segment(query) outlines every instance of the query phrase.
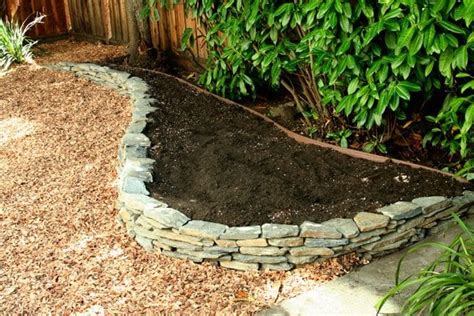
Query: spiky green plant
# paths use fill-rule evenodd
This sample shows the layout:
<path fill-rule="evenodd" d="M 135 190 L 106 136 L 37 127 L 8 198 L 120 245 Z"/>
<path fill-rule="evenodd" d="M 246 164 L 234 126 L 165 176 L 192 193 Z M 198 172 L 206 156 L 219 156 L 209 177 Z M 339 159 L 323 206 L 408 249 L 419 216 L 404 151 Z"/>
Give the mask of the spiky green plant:
<path fill-rule="evenodd" d="M 23 22 L 21 25 L 16 22 L 6 21 L 0 20 L 0 70 L 6 70 L 14 63 L 33 63 L 32 47 L 38 42 L 28 39 L 27 32 L 36 25 L 42 23 L 46 15 L 37 15 L 30 23 Z"/>
<path fill-rule="evenodd" d="M 438 243 L 425 243 L 411 249 L 400 259 L 396 273 L 396 285 L 375 305 L 379 312 L 388 299 L 409 288 L 417 286 L 415 292 L 406 300 L 401 315 L 474 315 L 474 228 L 466 224 L 458 216 L 453 215 L 463 232 L 456 237 L 450 245 Z M 417 274 L 411 275 L 400 282 L 401 265 L 407 255 L 425 247 L 434 247 L 442 251 L 441 255 L 432 263 Z"/>

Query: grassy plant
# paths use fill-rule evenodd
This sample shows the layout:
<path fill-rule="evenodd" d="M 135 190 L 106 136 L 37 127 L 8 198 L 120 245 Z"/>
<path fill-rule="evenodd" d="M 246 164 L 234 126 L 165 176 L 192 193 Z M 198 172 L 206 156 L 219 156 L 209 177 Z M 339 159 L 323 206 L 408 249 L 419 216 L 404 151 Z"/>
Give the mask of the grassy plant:
<path fill-rule="evenodd" d="M 450 245 L 438 243 L 425 243 L 411 249 L 400 259 L 396 273 L 396 286 L 389 291 L 378 303 L 376 307 L 379 312 L 388 299 L 409 288 L 416 287 L 415 291 L 404 303 L 402 315 L 417 315 L 421 314 L 432 315 L 474 315 L 474 229 L 454 215 L 455 219 L 463 231 Z M 426 247 L 434 247 L 442 251 L 441 255 L 432 263 L 417 274 L 408 277 L 400 282 L 400 276 L 401 266 L 406 256 L 413 252 Z"/>
<path fill-rule="evenodd" d="M 38 42 L 30 40 L 27 36 L 27 32 L 36 25 L 40 23 L 43 23 L 44 15 L 37 15 L 30 23 L 23 22 L 20 26 L 17 22 L 13 22 L 0 20 L 0 70 L 6 70 L 14 63 L 33 63 L 32 47 Z"/>

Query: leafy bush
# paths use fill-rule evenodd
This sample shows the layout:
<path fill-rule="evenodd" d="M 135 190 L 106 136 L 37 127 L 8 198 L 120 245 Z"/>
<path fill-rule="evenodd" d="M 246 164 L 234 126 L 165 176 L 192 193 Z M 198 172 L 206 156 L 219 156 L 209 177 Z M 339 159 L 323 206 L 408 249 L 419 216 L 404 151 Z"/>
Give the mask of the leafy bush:
<path fill-rule="evenodd" d="M 43 15 L 37 15 L 30 23 L 26 24 L 24 23 L 20 25 L 18 23 L 0 20 L 0 69 L 7 70 L 12 63 L 25 63 L 23 62 L 31 63 L 33 62 L 32 47 L 38 42 L 29 40 L 26 34 L 33 27 L 37 24 L 42 23 L 45 16 Z"/>
<path fill-rule="evenodd" d="M 388 299 L 394 296 L 398 293 L 414 286 L 418 286 L 415 291 L 405 302 L 402 313 L 404 315 L 417 315 L 421 314 L 432 315 L 472 315 L 467 312 L 474 312 L 474 228 L 467 225 L 454 215 L 456 220 L 463 231 L 450 245 L 435 243 L 425 243 L 415 247 L 405 254 L 399 261 L 396 274 L 396 286 L 392 289 L 381 299 L 376 308 L 380 311 Z M 407 278 L 400 282 L 400 275 L 401 267 L 406 255 L 427 247 L 434 247 L 442 250 L 442 254 L 431 264 L 416 275 Z"/>
<path fill-rule="evenodd" d="M 436 126 L 424 141 L 450 149 L 450 153 L 457 159 L 469 160 L 474 154 L 471 144 L 473 140 L 472 117 L 472 85 L 467 79 L 473 72 L 474 44 L 474 2 L 470 0 L 359 0 L 299 0 L 291 1 L 258 0 L 250 1 L 185 0 L 186 5 L 200 21 L 206 33 L 208 56 L 207 68 L 199 81 L 211 91 L 233 98 L 255 94 L 256 87 L 263 84 L 276 88 L 283 87 L 291 94 L 308 127 L 308 134 L 324 135 L 352 128 L 368 130 L 369 135 L 380 126 L 394 126 L 398 120 L 405 120 L 437 92 L 449 95 L 443 107 L 428 110 L 438 114 L 430 119 Z M 367 150 L 385 148 L 378 140 L 366 145 Z M 184 41 L 192 39 L 191 32 L 185 32 Z M 391 133 L 388 127 L 384 133 Z"/>

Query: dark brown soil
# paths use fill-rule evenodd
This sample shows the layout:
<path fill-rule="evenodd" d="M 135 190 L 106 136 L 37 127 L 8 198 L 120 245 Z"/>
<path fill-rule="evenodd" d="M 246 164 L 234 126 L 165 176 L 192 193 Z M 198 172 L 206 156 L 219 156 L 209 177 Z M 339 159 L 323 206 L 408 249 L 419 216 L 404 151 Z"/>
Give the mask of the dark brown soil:
<path fill-rule="evenodd" d="M 152 122 L 146 132 L 152 141 L 151 157 L 156 159 L 154 174 L 155 182 L 148 187 L 154 197 L 161 199 L 194 219 L 213 221 L 233 226 L 260 224 L 268 222 L 299 224 L 306 220 L 320 222 L 337 217 L 351 217 L 361 211 L 371 210 L 386 204 L 422 196 L 437 195 L 453 196 L 459 194 L 469 185 L 460 183 L 449 177 L 423 170 L 418 170 L 394 164 L 380 164 L 348 157 L 339 153 L 310 145 L 299 144 L 271 125 L 239 108 L 222 102 L 210 96 L 201 94 L 176 80 L 160 75 L 138 72 L 153 88 L 152 95 L 159 100 L 158 109 L 151 117 Z"/>

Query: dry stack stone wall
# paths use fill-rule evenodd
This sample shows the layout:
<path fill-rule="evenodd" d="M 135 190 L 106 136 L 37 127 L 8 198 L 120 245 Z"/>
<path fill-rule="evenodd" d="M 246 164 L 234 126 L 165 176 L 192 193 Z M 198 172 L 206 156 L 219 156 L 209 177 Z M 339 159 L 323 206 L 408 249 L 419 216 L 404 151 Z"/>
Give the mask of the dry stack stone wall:
<path fill-rule="evenodd" d="M 407 246 L 443 229 L 452 222 L 452 213 L 463 214 L 467 212 L 474 213 L 474 192 L 467 191 L 461 196 L 449 198 L 441 196 L 420 197 L 409 202 L 398 202 L 378 209 L 373 212 L 361 212 L 351 219 L 336 218 L 322 223 L 305 222 L 300 225 L 266 224 L 244 227 L 229 227 L 222 224 L 190 219 L 186 215 L 162 202 L 150 197 L 144 183 L 152 181 L 153 160 L 147 158 L 147 151 L 150 146 L 150 140 L 143 133 L 147 123 L 147 115 L 153 111 L 156 101 L 147 94 L 148 86 L 141 78 L 132 77 L 127 73 L 91 64 L 81 64 L 59 63 L 51 68 L 69 71 L 115 90 L 124 95 L 130 96 L 132 104 L 132 120 L 118 148 L 119 172 L 117 209 L 119 222 L 125 226 L 129 235 L 139 244 L 148 251 L 161 253 L 167 256 L 199 262 L 208 261 L 217 262 L 223 267 L 241 270 L 289 270 L 298 265 L 353 252 L 362 253 L 368 256 L 381 256 Z"/>

